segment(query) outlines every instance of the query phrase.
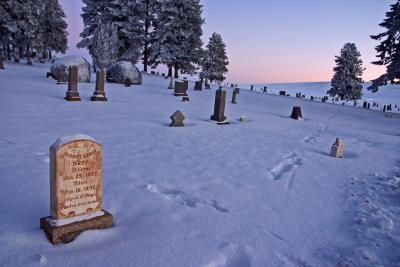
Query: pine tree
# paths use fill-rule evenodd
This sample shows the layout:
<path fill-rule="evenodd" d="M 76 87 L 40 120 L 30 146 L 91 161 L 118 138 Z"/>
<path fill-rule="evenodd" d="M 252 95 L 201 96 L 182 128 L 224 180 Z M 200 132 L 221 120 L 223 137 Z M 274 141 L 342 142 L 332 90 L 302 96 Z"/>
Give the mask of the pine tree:
<path fill-rule="evenodd" d="M 217 34 L 218 33 L 213 33 L 209 40 L 209 42 L 207 45 L 207 49 L 204 53 L 204 57 L 202 61 L 202 75 L 206 80 L 215 81 L 219 83 L 225 80 L 224 74 L 228 72 L 227 66 L 229 65 L 228 58 L 226 54 L 226 46 L 222 39 L 221 35 Z"/>
<path fill-rule="evenodd" d="M 327 92 L 331 97 L 338 96 L 342 99 L 349 100 L 359 100 L 362 96 L 362 85 L 363 81 L 361 77 L 364 70 L 362 66 L 362 60 L 360 59 L 361 55 L 357 48 L 355 44 L 351 43 L 346 43 L 342 49 L 340 56 L 336 56 L 335 63 L 336 61 L 336 66 L 334 69 L 334 75 L 331 81 L 331 89 Z"/>
<path fill-rule="evenodd" d="M 198 0 L 165 0 L 161 2 L 160 10 L 155 28 L 151 35 L 153 41 L 150 54 L 150 61 L 154 67 L 160 64 L 165 64 L 170 68 L 174 67 L 175 71 L 175 77 L 177 78 L 179 69 L 183 73 L 193 73 L 197 68 L 193 65 L 200 63 L 202 53 L 201 52 L 202 40 L 201 42 L 202 30 L 201 26 L 204 22 L 201 16 L 202 12 L 202 7 Z"/>
<path fill-rule="evenodd" d="M 142 20 L 140 20 L 143 11 L 138 0 L 115 0 L 111 1 L 101 0 L 83 0 L 84 5 L 82 17 L 84 22 L 84 29 L 81 34 L 82 40 L 78 43 L 78 47 L 83 48 L 88 48 L 90 53 L 93 49 L 93 39 L 97 28 L 102 24 L 112 24 L 116 26 L 118 30 L 118 60 L 126 60 L 132 62 L 133 64 L 137 63 L 141 55 L 141 51 L 144 43 L 144 25 Z"/>
<path fill-rule="evenodd" d="M 118 57 L 118 45 L 119 41 L 118 36 L 118 29 L 116 25 L 112 23 L 106 23 L 104 24 L 100 24 L 96 30 L 93 37 L 92 44 L 89 49 L 91 54 L 93 58 L 93 65 L 97 68 L 101 69 L 102 67 L 107 69 L 117 61 Z"/>
<path fill-rule="evenodd" d="M 372 85 L 367 89 L 373 92 L 377 92 L 379 90 L 379 86 L 385 85 L 389 83 L 394 84 L 400 84 L 400 0 L 398 0 L 395 4 L 391 5 L 390 11 L 386 13 L 386 17 L 380 25 L 388 30 L 380 34 L 371 36 L 372 39 L 381 41 L 381 44 L 376 47 L 376 52 L 377 50 L 379 60 L 371 63 L 378 65 L 386 65 L 386 73 L 378 78 L 372 81 Z"/>
<path fill-rule="evenodd" d="M 12 33 L 16 31 L 16 25 L 15 21 L 11 18 L 11 7 L 9 3 L 9 1 L 1 1 L 0 4 L 0 44 L 3 48 L 11 43 L 12 39 L 11 37 Z"/>
<path fill-rule="evenodd" d="M 144 25 L 144 30 L 143 35 L 144 33 L 143 61 L 144 71 L 147 72 L 148 70 L 149 60 L 150 48 L 152 41 L 151 36 L 151 32 L 154 28 L 157 22 L 157 14 L 159 13 L 160 9 L 160 3 L 162 3 L 158 0 L 140 0 L 140 6 L 142 11 L 141 13 L 143 16 L 142 21 L 143 19 Z"/>
<path fill-rule="evenodd" d="M 45 6 L 42 18 L 40 22 L 40 38 L 43 42 L 42 47 L 42 52 L 47 51 L 53 51 L 61 53 L 65 53 L 67 49 L 68 36 L 67 27 L 68 26 L 65 20 L 65 14 L 61 6 L 57 0 L 44 0 Z"/>

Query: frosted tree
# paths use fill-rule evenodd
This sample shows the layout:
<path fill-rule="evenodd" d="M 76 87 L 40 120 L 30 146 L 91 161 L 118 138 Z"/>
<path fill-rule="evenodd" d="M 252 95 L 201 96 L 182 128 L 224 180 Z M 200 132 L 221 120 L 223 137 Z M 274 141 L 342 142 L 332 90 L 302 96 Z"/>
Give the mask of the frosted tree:
<path fill-rule="evenodd" d="M 195 65 L 200 63 L 202 53 L 201 52 L 202 40 L 201 42 L 202 30 L 201 26 L 204 22 L 201 16 L 202 12 L 202 7 L 198 0 L 165 0 L 161 2 L 160 10 L 155 28 L 151 35 L 153 41 L 150 54 L 150 61 L 154 67 L 160 64 L 166 64 L 170 70 L 174 66 L 175 74 L 175 78 L 178 78 L 178 70 L 182 73 L 193 73 L 196 69 Z"/>
<path fill-rule="evenodd" d="M 349 100 L 359 100 L 362 96 L 362 82 L 363 84 L 362 75 L 364 70 L 362 64 L 361 55 L 357 48 L 355 44 L 351 43 L 346 43 L 341 50 L 340 56 L 336 56 L 335 63 L 336 61 L 336 66 L 334 69 L 334 75 L 331 81 L 331 89 L 327 92 L 331 97 L 338 96 L 342 99 Z"/>
<path fill-rule="evenodd" d="M 78 43 L 78 47 L 82 48 L 87 47 L 89 51 L 93 51 L 93 40 L 96 30 L 101 23 L 113 24 L 117 27 L 118 35 L 118 60 L 126 60 L 136 64 L 141 56 L 141 52 L 144 42 L 144 24 L 141 19 L 143 16 L 143 11 L 138 0 L 117 0 L 111 1 L 99 0 L 83 0 L 84 5 L 82 17 L 84 22 L 84 29 L 81 34 L 82 40 Z"/>
<path fill-rule="evenodd" d="M 61 6 L 57 0 L 44 0 L 45 5 L 43 15 L 40 22 L 40 39 L 43 41 L 42 46 L 42 52 L 48 51 L 51 59 L 51 51 L 53 51 L 61 53 L 65 53 L 67 49 L 68 36 L 67 27 L 68 26 L 65 20 L 65 14 Z"/>
<path fill-rule="evenodd" d="M 10 5 L 8 1 L 1 1 L 0 4 L 0 48 L 3 50 L 7 49 L 7 55 L 9 59 L 11 57 L 11 53 L 10 46 L 12 42 L 12 34 L 17 30 L 15 21 L 12 19 L 11 14 L 11 9 Z"/>
<path fill-rule="evenodd" d="M 220 34 L 214 33 L 209 39 L 209 43 L 207 44 L 207 48 L 204 53 L 204 56 L 202 62 L 202 75 L 206 80 L 210 80 L 211 82 L 215 81 L 219 83 L 219 84 L 225 80 L 225 75 L 228 71 L 227 66 L 229 65 L 228 58 L 226 52 L 226 46 Z"/>
<path fill-rule="evenodd" d="M 372 39 L 381 41 L 380 45 L 376 46 L 377 56 L 379 59 L 378 61 L 372 62 L 373 64 L 386 66 L 386 73 L 374 80 L 372 80 L 372 85 L 367 89 L 373 92 L 377 92 L 379 90 L 379 86 L 385 85 L 389 83 L 394 84 L 400 84 L 400 15 L 400 0 L 397 0 L 396 4 L 391 5 L 390 11 L 386 13 L 386 19 L 379 25 L 387 30 L 380 34 L 371 36 Z"/>
<path fill-rule="evenodd" d="M 118 45 L 119 41 L 118 36 L 118 29 L 116 25 L 112 23 L 100 23 L 95 32 L 93 37 L 92 44 L 89 48 L 91 54 L 93 58 L 93 65 L 97 68 L 108 68 L 118 60 Z"/>

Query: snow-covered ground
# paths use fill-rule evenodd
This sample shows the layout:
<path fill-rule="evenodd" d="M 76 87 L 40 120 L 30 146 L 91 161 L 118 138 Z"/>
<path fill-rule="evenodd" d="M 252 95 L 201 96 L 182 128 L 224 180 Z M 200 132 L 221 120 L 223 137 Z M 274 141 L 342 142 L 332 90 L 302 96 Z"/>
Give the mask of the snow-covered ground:
<path fill-rule="evenodd" d="M 143 85 L 128 88 L 117 84 L 106 84 L 106 92 L 109 102 L 89 102 L 95 83 L 79 85 L 82 102 L 67 103 L 63 98 L 67 87 L 44 77 L 49 67 L 6 64 L 6 70 L 0 70 L 0 245 L 0 266 L 278 266 L 400 266 L 400 260 L 400 149 L 400 115 L 338 105 L 303 100 L 242 90 L 235 105 L 229 103 L 232 91 L 229 87 L 226 112 L 231 125 L 219 126 L 208 120 L 213 110 L 214 90 L 196 92 L 190 83 L 190 102 L 183 102 L 168 89 L 169 80 L 144 74 Z M 87 133 L 103 145 L 103 207 L 114 215 L 115 227 L 106 230 L 85 232 L 71 244 L 52 246 L 39 228 L 39 217 L 49 216 L 49 147 L 60 135 Z M 337 136 L 345 143 L 345 156 L 342 160 L 329 157 L 329 151 Z M 183 128 L 168 128 L 170 114 L 180 109 L 187 118 Z M 289 120 L 292 106 L 302 106 L 304 121 Z M 240 116 L 248 116 L 250 122 L 239 123 Z M 394 95 L 399 99 L 400 90 Z"/>

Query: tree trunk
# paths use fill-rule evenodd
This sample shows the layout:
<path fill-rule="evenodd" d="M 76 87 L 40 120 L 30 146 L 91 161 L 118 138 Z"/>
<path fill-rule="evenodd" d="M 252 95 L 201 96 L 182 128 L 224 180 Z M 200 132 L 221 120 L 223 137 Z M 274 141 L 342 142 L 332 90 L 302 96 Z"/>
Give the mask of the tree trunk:
<path fill-rule="evenodd" d="M 21 47 L 19 47 L 19 58 L 22 59 L 24 57 L 23 52 L 23 48 Z"/>
<path fill-rule="evenodd" d="M 172 65 L 169 65 L 168 68 L 168 77 L 172 77 Z"/>
<path fill-rule="evenodd" d="M 145 24 L 145 35 L 144 54 L 143 59 L 144 71 L 147 72 L 148 70 L 148 66 L 149 48 L 148 50 L 149 44 L 148 40 L 150 24 L 149 17 L 149 1 L 151 0 L 146 0 L 145 3 L 145 17 L 146 15 Z"/>
<path fill-rule="evenodd" d="M 29 65 L 33 65 L 31 55 L 30 47 L 28 44 L 26 51 L 27 63 L 25 64 Z"/>
<path fill-rule="evenodd" d="M 52 53 L 50 49 L 49 52 L 49 60 L 52 60 Z"/>
<path fill-rule="evenodd" d="M 174 66 L 174 78 L 177 78 L 175 79 L 179 78 L 179 71 L 178 73 L 179 70 L 178 63 L 175 63 Z"/>
<path fill-rule="evenodd" d="M 11 58 L 11 53 L 10 46 L 8 43 L 6 48 L 7 52 L 7 60 L 9 60 L 10 62 Z"/>

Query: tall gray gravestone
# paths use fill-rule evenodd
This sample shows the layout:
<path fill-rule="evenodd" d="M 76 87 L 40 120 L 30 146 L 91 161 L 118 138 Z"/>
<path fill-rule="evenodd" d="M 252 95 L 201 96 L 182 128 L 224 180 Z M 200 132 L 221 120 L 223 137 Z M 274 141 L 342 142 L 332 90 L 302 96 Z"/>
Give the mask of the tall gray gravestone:
<path fill-rule="evenodd" d="M 61 66 L 58 71 L 57 84 L 66 84 L 67 82 L 67 77 L 66 68 L 65 66 Z"/>
<path fill-rule="evenodd" d="M 65 100 L 70 101 L 81 101 L 78 90 L 78 67 L 74 65 L 69 67 L 68 84 L 68 90 L 66 93 Z"/>
<path fill-rule="evenodd" d="M 103 69 L 100 69 L 96 74 L 96 85 L 95 90 L 92 96 L 91 97 L 91 101 L 107 101 L 104 88 L 105 84 L 105 73 Z"/>
<path fill-rule="evenodd" d="M 237 91 L 235 90 L 233 90 L 232 95 L 232 99 L 231 103 L 233 104 L 237 104 Z"/>
<path fill-rule="evenodd" d="M 89 136 L 81 134 L 66 136 L 57 139 L 55 143 L 51 145 L 50 150 L 50 216 L 41 218 L 40 221 L 40 228 L 43 229 L 47 237 L 52 244 L 67 243 L 72 241 L 81 233 L 87 230 L 102 229 L 112 227 L 113 223 L 113 216 L 102 208 L 102 146 Z"/>
<path fill-rule="evenodd" d="M 218 124 L 229 124 L 225 115 L 224 114 L 225 110 L 226 96 L 226 91 L 221 88 L 216 91 L 215 99 L 214 112 L 210 119 L 214 121 L 217 121 Z"/>

